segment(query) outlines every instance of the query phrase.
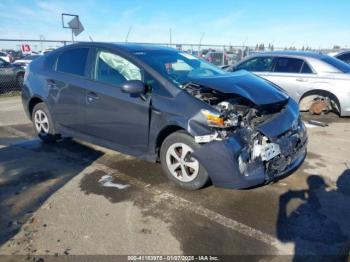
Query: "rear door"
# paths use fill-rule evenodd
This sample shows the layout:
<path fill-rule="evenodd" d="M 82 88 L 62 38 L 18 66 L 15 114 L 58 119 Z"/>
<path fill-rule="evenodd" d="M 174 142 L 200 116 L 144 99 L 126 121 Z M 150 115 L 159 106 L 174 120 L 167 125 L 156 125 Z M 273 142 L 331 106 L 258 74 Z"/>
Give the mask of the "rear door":
<path fill-rule="evenodd" d="M 276 84 L 285 90 L 286 90 L 289 95 L 297 101 L 298 101 L 303 93 L 308 90 L 312 89 L 314 84 L 313 83 L 316 76 L 312 69 L 307 62 L 302 59 L 289 57 L 277 57 L 272 70 L 272 72 L 265 78 Z"/>
<path fill-rule="evenodd" d="M 131 61 L 115 51 L 100 48 L 96 48 L 93 57 L 94 60 L 91 75 L 91 80 L 87 86 L 86 103 L 86 131 L 89 135 L 100 139 L 100 141 L 107 141 L 111 143 L 120 150 L 127 153 L 135 155 L 139 155 L 145 152 L 148 146 L 148 142 L 150 114 L 150 96 L 144 96 L 142 97 L 122 92 L 120 85 L 130 80 L 143 80 L 143 71 Z"/>
<path fill-rule="evenodd" d="M 63 50 L 58 56 L 55 68 L 53 72 L 47 76 L 46 81 L 49 93 L 49 107 L 55 121 L 62 127 L 74 131 L 85 132 L 85 100 L 86 96 L 85 87 L 87 79 L 87 64 L 90 48 L 88 47 L 73 47 Z"/>

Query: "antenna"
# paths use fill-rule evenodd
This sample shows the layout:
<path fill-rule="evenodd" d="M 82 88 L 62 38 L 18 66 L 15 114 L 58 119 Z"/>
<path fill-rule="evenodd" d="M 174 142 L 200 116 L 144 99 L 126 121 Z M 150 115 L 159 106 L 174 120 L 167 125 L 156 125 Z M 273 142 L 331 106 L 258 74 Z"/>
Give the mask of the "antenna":
<path fill-rule="evenodd" d="M 126 35 L 125 42 L 128 42 L 128 40 L 131 30 L 132 30 L 132 26 L 130 26 L 128 30 Z"/>

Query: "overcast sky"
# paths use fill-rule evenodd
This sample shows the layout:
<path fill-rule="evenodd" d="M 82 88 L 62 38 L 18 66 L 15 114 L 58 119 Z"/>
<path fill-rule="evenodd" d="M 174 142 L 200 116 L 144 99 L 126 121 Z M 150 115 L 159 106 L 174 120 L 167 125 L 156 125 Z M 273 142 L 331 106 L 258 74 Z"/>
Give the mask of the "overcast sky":
<path fill-rule="evenodd" d="M 78 14 L 86 30 L 76 39 L 81 40 L 89 40 L 89 35 L 96 41 L 124 41 L 130 26 L 133 26 L 128 41 L 135 42 L 169 42 L 169 28 L 172 28 L 172 41 L 178 43 L 184 42 L 198 44 L 201 34 L 205 32 L 203 43 L 213 44 L 254 45 L 259 42 L 268 44 L 270 42 L 279 47 L 293 46 L 331 47 L 336 44 L 350 47 L 350 0 L 288 0 L 280 1 L 266 0 L 262 1 L 256 0 L 199 0 L 173 0 L 87 0 L 83 1 L 63 0 L 59 1 L 27 0 L 0 0 L 0 38 L 33 38 L 38 39 L 40 35 L 44 35 L 46 39 L 70 39 L 69 30 L 61 28 L 61 12 Z"/>

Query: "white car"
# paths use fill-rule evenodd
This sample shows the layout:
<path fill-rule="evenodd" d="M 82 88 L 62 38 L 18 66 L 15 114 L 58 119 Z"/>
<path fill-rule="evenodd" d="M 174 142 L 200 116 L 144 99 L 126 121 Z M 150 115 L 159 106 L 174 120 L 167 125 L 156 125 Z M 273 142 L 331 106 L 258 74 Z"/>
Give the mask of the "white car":
<path fill-rule="evenodd" d="M 298 102 L 301 111 L 309 111 L 317 113 L 331 110 L 336 112 L 341 116 L 350 116 L 350 65 L 343 62 L 335 58 L 321 53 L 311 52 L 285 51 L 275 51 L 273 52 L 262 52 L 249 57 L 235 65 L 225 69 L 227 71 L 235 71 L 243 69 L 250 71 L 284 89 L 292 98 Z"/>
<path fill-rule="evenodd" d="M 37 54 L 33 55 L 34 54 L 26 56 L 21 59 L 17 60 L 15 60 L 13 64 L 19 65 L 23 67 L 24 68 L 26 68 L 28 64 L 34 60 L 35 59 L 41 56 L 42 55 L 35 55 Z"/>
<path fill-rule="evenodd" d="M 4 60 L 5 60 L 5 61 L 10 63 L 10 57 L 7 53 L 0 51 L 0 58 Z"/>

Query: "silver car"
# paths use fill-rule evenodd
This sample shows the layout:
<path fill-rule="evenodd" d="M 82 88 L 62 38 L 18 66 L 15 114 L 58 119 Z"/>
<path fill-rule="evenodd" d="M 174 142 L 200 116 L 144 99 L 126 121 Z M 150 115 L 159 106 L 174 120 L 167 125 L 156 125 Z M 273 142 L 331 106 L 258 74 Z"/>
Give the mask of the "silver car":
<path fill-rule="evenodd" d="M 336 112 L 341 116 L 350 116 L 350 65 L 347 64 L 333 57 L 324 54 L 312 52 L 279 51 L 273 52 L 264 52 L 256 54 L 244 60 L 233 66 L 226 69 L 228 71 L 234 71 L 244 69 L 252 72 L 274 83 L 284 89 L 293 98 L 298 102 L 301 111 L 307 111 L 315 108 L 322 111 L 331 110 Z"/>

